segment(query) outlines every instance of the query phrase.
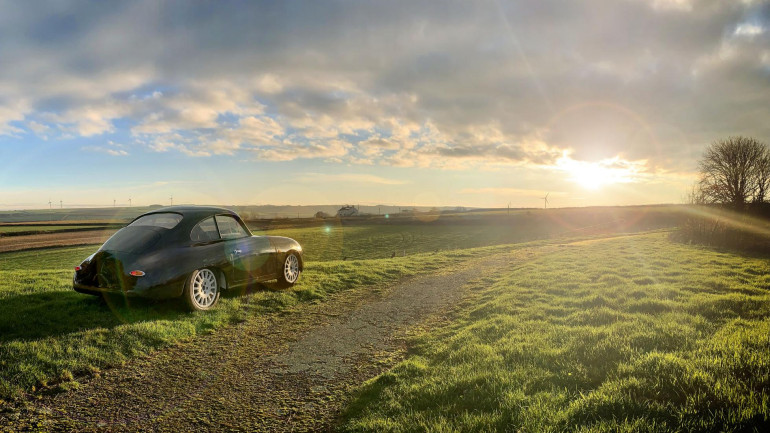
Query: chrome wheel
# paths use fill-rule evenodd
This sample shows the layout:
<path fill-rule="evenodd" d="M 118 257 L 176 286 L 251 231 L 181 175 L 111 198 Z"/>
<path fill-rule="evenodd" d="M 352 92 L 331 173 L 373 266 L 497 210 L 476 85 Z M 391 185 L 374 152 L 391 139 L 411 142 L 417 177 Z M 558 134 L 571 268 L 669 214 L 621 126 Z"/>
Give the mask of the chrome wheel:
<path fill-rule="evenodd" d="M 287 283 L 291 284 L 295 283 L 300 273 L 299 268 L 299 261 L 296 255 L 290 252 L 285 259 L 283 274 L 284 279 Z"/>
<path fill-rule="evenodd" d="M 192 281 L 192 294 L 191 299 L 195 305 L 200 309 L 205 309 L 210 307 L 217 301 L 218 287 L 217 280 L 214 272 L 208 269 L 204 269 L 197 271 Z"/>

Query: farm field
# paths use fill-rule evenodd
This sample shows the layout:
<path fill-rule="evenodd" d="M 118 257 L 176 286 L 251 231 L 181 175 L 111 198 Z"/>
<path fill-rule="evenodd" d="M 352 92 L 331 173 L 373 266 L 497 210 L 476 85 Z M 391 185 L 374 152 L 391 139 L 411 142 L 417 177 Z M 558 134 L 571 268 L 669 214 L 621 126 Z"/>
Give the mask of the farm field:
<path fill-rule="evenodd" d="M 66 247 L 76 245 L 95 245 L 103 243 L 106 240 L 116 231 L 112 229 L 102 230 L 103 229 L 93 230 L 88 229 L 81 231 L 64 231 L 13 236 L 4 236 L 0 237 L 0 253 L 34 249 L 44 249 L 54 247 Z"/>
<path fill-rule="evenodd" d="M 71 287 L 72 268 L 95 250 L 95 246 L 85 246 L 0 253 L 0 398 L 7 398 L 37 388 L 62 384 L 66 389 L 74 377 L 98 371 L 160 348 L 231 323 L 237 323 L 252 315 L 279 310 L 298 303 L 319 300 L 334 292 L 359 289 L 394 282 L 406 276 L 451 268 L 454 264 L 507 248 L 501 246 L 419 254 L 396 258 L 347 261 L 336 260 L 332 254 L 314 261 L 308 260 L 300 283 L 289 291 L 259 290 L 249 296 L 240 296 L 236 293 L 224 296 L 216 310 L 203 314 L 189 314 L 176 302 L 152 303 L 148 301 L 109 298 L 107 307 L 98 299 L 74 292 Z M 307 242 L 305 249 L 321 249 L 326 242 L 336 242 L 316 237 L 316 243 Z M 432 249 L 434 244 L 426 244 L 423 249 Z"/>
<path fill-rule="evenodd" d="M 39 249 L 0 253 L 0 300 L 0 352 L 7 361 L 0 379 L 0 394 L 7 396 L 37 386 L 65 382 L 73 377 L 103 368 L 185 338 L 237 321 L 254 312 L 267 311 L 300 301 L 321 298 L 327 293 L 392 282 L 409 275 L 445 268 L 468 258 L 489 253 L 488 249 L 472 249 L 526 240 L 547 235 L 546 231 L 522 230 L 521 225 L 496 223 L 491 225 L 421 222 L 388 224 L 342 225 L 338 220 L 315 226 L 270 230 L 264 233 L 294 237 L 304 246 L 307 269 L 301 283 L 291 292 L 258 292 L 254 303 L 235 296 L 224 300 L 217 312 L 204 316 L 189 316 L 175 303 L 147 304 L 138 306 L 112 304 L 108 310 L 95 299 L 74 292 L 71 288 L 71 269 L 96 249 L 98 245 Z M 94 234 L 94 241 L 102 242 L 111 232 L 89 231 L 55 234 L 70 242 L 84 242 L 78 236 Z M 17 237 L 25 246 L 34 245 L 37 238 L 51 235 Z"/>
<path fill-rule="evenodd" d="M 344 431 L 704 431 L 767 431 L 770 421 L 770 267 L 768 260 L 673 243 L 665 233 L 577 243 L 485 279 L 470 298 L 457 307 L 445 323 L 411 337 L 407 359 L 365 385 L 347 409 L 342 427 Z"/>
<path fill-rule="evenodd" d="M 306 252 L 306 271 L 295 288 L 281 292 L 268 285 L 225 295 L 216 311 L 190 315 L 177 303 L 108 298 L 106 302 L 71 291 L 71 268 L 95 250 L 96 245 L 38 249 L 0 254 L 0 421 L 3 405 L 35 396 L 76 391 L 83 380 L 181 342 L 194 342 L 213 332 L 227 332 L 228 327 L 269 314 L 325 302 L 335 294 L 363 293 L 418 275 L 450 271 L 470 261 L 498 257 L 525 248 L 543 253 L 510 265 L 498 273 L 480 275 L 463 300 L 440 318 L 407 332 L 405 360 L 336 402 L 343 414 L 340 431 L 675 431 L 738 431 L 770 422 L 769 260 L 670 241 L 672 229 L 635 233 L 639 228 L 659 228 L 665 224 L 620 225 L 594 232 L 572 229 L 590 224 L 590 219 L 569 225 L 557 218 L 541 226 L 505 224 L 494 218 L 483 224 L 458 221 L 347 225 L 334 220 L 308 227 L 285 227 L 264 232 L 300 240 Z"/>
<path fill-rule="evenodd" d="M 513 212 L 509 215 L 499 212 L 469 213 L 465 215 L 424 215 L 416 217 L 378 218 L 317 220 L 313 219 L 260 221 L 247 221 L 254 234 L 273 234 L 293 237 L 306 246 L 307 260 L 341 260 L 383 258 L 408 254 L 520 242 L 553 237 L 596 235 L 603 233 L 630 232 L 673 227 L 682 215 L 678 208 L 664 207 L 632 207 L 628 208 L 588 209 L 573 209 L 542 213 L 526 211 Z M 102 243 L 115 231 L 115 226 L 90 229 L 74 232 L 70 230 L 46 233 L 48 225 L 37 228 L 42 233 L 0 237 L 0 252 Z M 18 230 L 19 225 L 0 225 L 0 229 Z"/>
<path fill-rule="evenodd" d="M 63 231 L 68 231 L 89 230 L 102 228 L 91 225 L 0 225 L 0 235 L 8 234 L 27 233 L 47 233 Z"/>
<path fill-rule="evenodd" d="M 533 240 L 546 235 L 533 233 L 523 233 L 514 226 L 506 225 L 496 226 L 497 230 L 482 226 L 433 225 L 427 224 L 394 224 L 388 225 L 336 226 L 328 225 L 304 228 L 289 228 L 273 230 L 258 233 L 271 234 L 290 237 L 297 240 L 303 246 L 306 261 L 351 260 L 365 260 L 407 255 L 418 253 L 452 250 L 513 243 Z"/>

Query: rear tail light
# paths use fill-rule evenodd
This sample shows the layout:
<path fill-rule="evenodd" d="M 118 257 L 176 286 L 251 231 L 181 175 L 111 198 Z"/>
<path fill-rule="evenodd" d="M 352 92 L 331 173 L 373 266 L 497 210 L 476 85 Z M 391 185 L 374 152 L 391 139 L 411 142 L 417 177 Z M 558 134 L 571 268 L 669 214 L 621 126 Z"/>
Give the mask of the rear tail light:
<path fill-rule="evenodd" d="M 135 271 L 131 271 L 130 274 L 131 276 L 140 277 L 145 275 L 145 272 L 138 270 L 133 270 Z"/>
<path fill-rule="evenodd" d="M 81 270 L 83 268 L 80 266 L 75 266 L 75 268 L 74 268 L 76 272 Z"/>

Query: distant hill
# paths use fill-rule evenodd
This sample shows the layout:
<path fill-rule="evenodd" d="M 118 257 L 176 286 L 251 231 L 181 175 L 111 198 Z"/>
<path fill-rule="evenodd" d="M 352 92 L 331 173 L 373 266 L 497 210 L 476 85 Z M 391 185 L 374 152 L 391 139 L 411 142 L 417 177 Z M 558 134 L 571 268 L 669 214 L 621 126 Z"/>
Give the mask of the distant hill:
<path fill-rule="evenodd" d="M 27 222 L 43 222 L 50 221 L 55 222 L 78 221 L 105 222 L 127 222 L 141 214 L 159 208 L 159 204 L 149 206 L 117 207 L 95 208 L 49 209 L 0 211 L 0 223 Z M 319 211 L 334 216 L 341 205 L 305 205 L 301 206 L 269 205 L 221 206 L 234 210 L 245 219 L 311 218 Z M 436 208 L 424 206 L 420 207 L 383 205 L 377 206 L 363 206 L 357 206 L 360 214 L 378 215 L 393 214 L 398 214 L 406 210 L 415 210 L 419 212 L 425 212 Z M 440 211 L 456 210 L 458 207 L 439 207 Z"/>

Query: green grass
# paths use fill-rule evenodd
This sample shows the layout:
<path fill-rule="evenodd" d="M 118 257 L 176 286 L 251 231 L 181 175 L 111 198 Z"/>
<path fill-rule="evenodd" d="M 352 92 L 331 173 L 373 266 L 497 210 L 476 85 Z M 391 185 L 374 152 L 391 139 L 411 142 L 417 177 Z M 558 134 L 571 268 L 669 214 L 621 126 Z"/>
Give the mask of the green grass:
<path fill-rule="evenodd" d="M 377 224 L 357 226 L 341 226 L 333 220 L 324 226 L 303 228 L 278 229 L 258 233 L 290 237 L 301 243 L 305 252 L 305 260 L 312 261 L 390 258 L 394 253 L 398 256 L 424 252 L 430 252 L 506 244 L 532 240 L 545 237 L 545 231 L 539 230 L 528 232 L 513 224 L 477 225 L 436 224 L 424 223 L 400 224 Z"/>
<path fill-rule="evenodd" d="M 79 264 L 87 257 L 98 249 L 98 246 L 59 247 L 14 252 L 0 253 L 0 271 L 32 271 L 47 270 L 74 271 L 74 267 Z"/>
<path fill-rule="evenodd" d="M 303 246 L 305 261 L 364 260 L 368 259 L 389 258 L 395 253 L 399 256 L 420 253 L 443 251 L 494 245 L 499 245 L 531 240 L 537 237 L 532 233 L 522 233 L 518 227 L 510 225 L 490 226 L 462 225 L 399 224 L 390 225 L 378 224 L 359 226 L 340 226 L 338 222 L 330 221 L 328 225 L 318 227 L 288 228 L 265 231 L 253 230 L 253 234 L 262 234 L 292 237 Z M 70 269 L 78 264 L 86 257 L 98 249 L 98 245 L 69 248 L 54 248 L 4 253 L 0 253 L 0 270 L 9 269 Z"/>
<path fill-rule="evenodd" d="M 440 253 L 430 253 L 402 258 L 359 261 L 338 261 L 333 260 L 308 262 L 298 285 L 287 291 L 258 290 L 247 296 L 236 293 L 224 296 L 215 310 L 204 313 L 189 313 L 183 310 L 180 303 L 172 301 L 156 303 L 110 297 L 106 305 L 96 298 L 74 292 L 71 287 L 72 267 L 95 250 L 95 246 L 49 249 L 0 254 L 0 398 L 10 398 L 40 387 L 69 387 L 77 376 L 120 364 L 127 360 L 229 324 L 241 322 L 251 316 L 284 309 L 298 303 L 323 299 L 333 293 L 388 283 L 416 273 L 445 269 L 469 258 L 495 253 L 506 247 L 491 247 Z"/>
<path fill-rule="evenodd" d="M 341 428 L 345 431 L 405 432 L 410 431 L 448 432 L 452 431 L 579 432 L 769 431 L 770 423 L 770 268 L 767 260 L 672 243 L 662 233 L 568 246 L 478 283 L 476 294 L 457 308 L 443 325 L 411 337 L 407 359 L 388 372 L 366 383 L 346 410 Z"/>

